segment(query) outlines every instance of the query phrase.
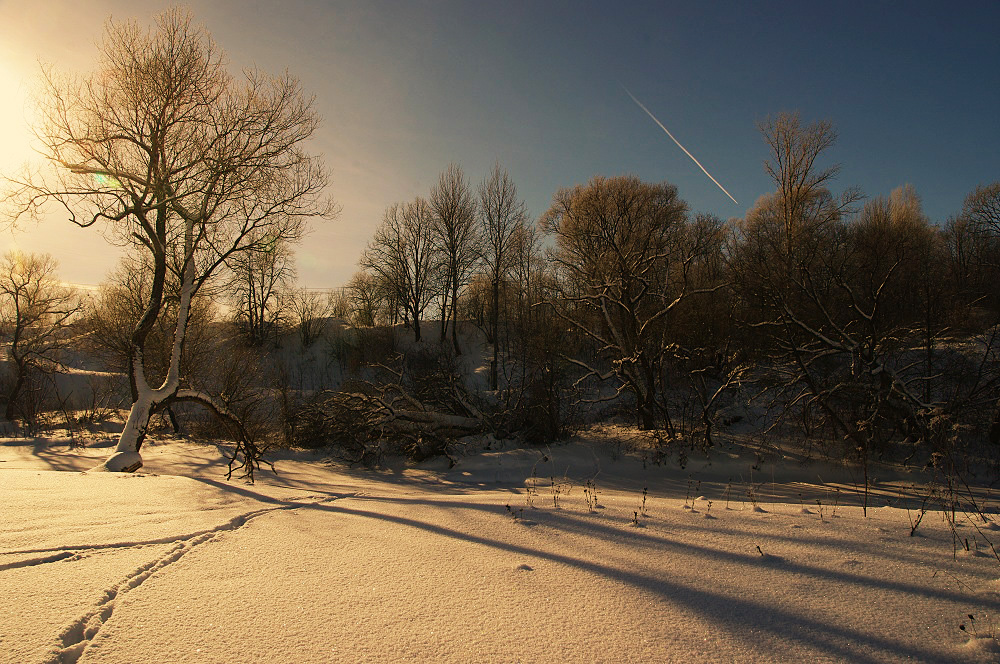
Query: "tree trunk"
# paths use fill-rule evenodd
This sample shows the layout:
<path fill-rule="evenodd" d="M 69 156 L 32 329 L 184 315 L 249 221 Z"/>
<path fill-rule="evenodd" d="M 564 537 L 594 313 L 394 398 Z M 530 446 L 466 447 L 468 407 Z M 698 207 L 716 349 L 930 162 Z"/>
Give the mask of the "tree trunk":
<path fill-rule="evenodd" d="M 458 295 L 458 290 L 457 275 L 453 275 L 452 282 L 452 331 L 452 337 L 454 350 L 456 355 L 461 355 L 462 353 L 458 339 L 458 313 L 457 309 Z"/>
<path fill-rule="evenodd" d="M 490 367 L 490 390 L 498 390 L 498 356 L 499 346 L 498 342 L 499 296 L 499 281 L 495 278 L 492 285 L 491 329 L 493 350 L 493 355 Z"/>
<path fill-rule="evenodd" d="M 927 379 L 924 382 L 924 399 L 925 403 L 931 403 L 931 382 L 930 378 L 933 374 L 933 348 L 934 336 L 932 331 L 931 314 L 931 308 L 929 302 L 926 308 L 925 327 L 926 337 L 925 341 L 926 361 L 926 375 Z"/>
<path fill-rule="evenodd" d="M 17 369 L 17 375 L 14 383 L 7 397 L 7 401 L 5 409 L 5 419 L 12 422 L 15 418 L 15 408 L 16 401 L 20 394 L 26 379 L 27 367 L 15 361 L 14 363 Z"/>
<path fill-rule="evenodd" d="M 152 391 L 146 390 L 132 406 L 115 451 L 106 461 L 95 469 L 99 471 L 122 472 L 133 472 L 142 466 L 142 460 L 139 451 L 144 440 L 154 408 Z"/>
<path fill-rule="evenodd" d="M 178 420 L 173 410 L 169 405 L 165 408 L 167 416 L 172 428 L 172 432 L 175 434 L 180 434 L 180 428 Z"/>
<path fill-rule="evenodd" d="M 442 344 L 446 341 L 448 314 L 448 288 L 446 287 L 442 296 L 441 315 L 440 337 L 440 341 Z"/>
<path fill-rule="evenodd" d="M 638 386 L 641 386 L 637 395 L 637 400 L 640 429 L 647 430 L 656 429 L 656 377 L 653 368 L 644 356 L 640 355 L 638 364 L 639 376 Z"/>
<path fill-rule="evenodd" d="M 637 412 L 637 417 L 640 430 L 652 430 L 656 428 L 655 415 L 655 411 L 651 402 L 647 397 L 641 397 L 638 399 Z"/>
<path fill-rule="evenodd" d="M 180 387 L 179 375 L 182 350 L 194 288 L 194 221 L 187 220 L 185 230 L 185 263 L 170 362 L 166 376 L 160 387 L 156 389 L 150 387 L 145 375 L 144 356 L 143 350 L 146 337 L 159 313 L 162 302 L 162 276 L 165 272 L 165 254 L 155 255 L 154 287 L 149 305 L 133 335 L 132 361 L 130 375 L 133 391 L 136 395 L 131 407 L 129 415 L 113 454 L 93 471 L 133 472 L 143 465 L 139 451 L 147 433 L 150 418 L 157 407 L 173 398 Z M 160 277 L 160 286 L 156 286 L 157 277 Z"/>
<path fill-rule="evenodd" d="M 994 411 L 989 434 L 989 439 L 993 445 L 1000 445 L 1000 401 L 998 401 Z"/>

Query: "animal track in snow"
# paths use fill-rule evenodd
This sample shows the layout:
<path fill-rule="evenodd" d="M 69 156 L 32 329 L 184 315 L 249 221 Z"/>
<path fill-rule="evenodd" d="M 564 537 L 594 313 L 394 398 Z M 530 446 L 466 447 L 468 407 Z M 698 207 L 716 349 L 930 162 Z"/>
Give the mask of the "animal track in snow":
<path fill-rule="evenodd" d="M 346 494 L 309 502 L 298 502 L 257 510 L 236 516 L 215 528 L 179 536 L 140 542 L 117 543 L 78 547 L 68 547 L 53 555 L 11 563 L 0 568 L 5 569 L 79 559 L 100 550 L 128 548 L 175 542 L 174 546 L 164 555 L 138 568 L 112 588 L 108 589 L 95 608 L 69 625 L 61 632 L 46 664 L 75 664 L 112 614 L 119 598 L 138 587 L 152 575 L 175 562 L 201 544 L 211 541 L 221 535 L 241 528 L 254 518 L 274 512 L 293 510 L 316 505 L 351 496 Z M 12 553 L 32 553 L 37 551 L 9 552 Z"/>

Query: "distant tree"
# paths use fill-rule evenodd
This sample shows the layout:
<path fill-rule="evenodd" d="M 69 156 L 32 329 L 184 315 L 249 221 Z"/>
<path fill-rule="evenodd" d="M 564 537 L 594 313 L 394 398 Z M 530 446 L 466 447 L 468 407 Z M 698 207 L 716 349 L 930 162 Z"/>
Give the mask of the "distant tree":
<path fill-rule="evenodd" d="M 765 163 L 765 170 L 775 182 L 776 190 L 761 197 L 743 219 L 736 224 L 735 238 L 739 246 L 728 250 L 734 283 L 738 284 L 741 309 L 747 323 L 759 325 L 758 330 L 780 331 L 784 314 L 793 310 L 806 298 L 801 288 L 796 288 L 796 280 L 808 273 L 819 274 L 825 254 L 836 242 L 837 226 L 862 196 L 855 190 L 848 190 L 839 198 L 834 198 L 828 187 L 837 175 L 839 166 L 817 167 L 817 160 L 837 139 L 830 123 L 820 122 L 804 126 L 796 114 L 781 114 L 761 122 L 759 128 L 770 151 L 770 157 Z M 828 286 L 828 281 L 814 279 L 810 284 L 816 288 Z"/>
<path fill-rule="evenodd" d="M 251 345 L 258 346 L 264 345 L 269 339 L 273 342 L 282 323 L 289 313 L 292 299 L 287 296 L 295 277 L 295 271 L 291 249 L 286 240 L 253 239 L 252 243 L 255 248 L 233 256 L 228 263 L 230 277 L 226 288 L 232 300 L 234 319 Z"/>
<path fill-rule="evenodd" d="M 1000 181 L 985 185 L 980 185 L 966 197 L 963 205 L 962 216 L 969 221 L 979 230 L 1000 237 Z"/>
<path fill-rule="evenodd" d="M 515 255 L 514 246 L 518 233 L 526 225 L 527 215 L 525 203 L 518 198 L 516 188 L 505 169 L 497 163 L 479 186 L 479 213 L 483 230 L 483 238 L 481 254 L 483 264 L 490 287 L 489 334 L 493 349 L 490 370 L 490 389 L 497 390 L 498 378 L 501 288 L 513 266 Z"/>
<path fill-rule="evenodd" d="M 565 358 L 585 370 L 584 378 L 616 379 L 619 392 L 627 391 L 635 395 L 639 427 L 647 429 L 671 426 L 669 413 L 662 396 L 666 385 L 665 363 L 671 339 L 665 337 L 669 317 L 683 300 L 696 294 L 709 292 L 715 288 L 694 288 L 691 282 L 692 271 L 713 239 L 697 233 L 698 228 L 687 222 L 687 207 L 672 184 L 646 184 L 633 176 L 609 178 L 595 177 L 588 185 L 557 191 L 551 209 L 542 217 L 543 228 L 555 238 L 555 245 L 549 255 L 558 273 L 558 314 L 577 331 L 592 340 L 608 367 L 603 368 L 577 357 Z"/>
<path fill-rule="evenodd" d="M 180 365 L 193 296 L 224 266 L 241 254 L 263 250 L 265 243 L 298 240 L 309 217 L 333 215 L 333 207 L 320 196 L 327 179 L 319 160 L 304 153 L 303 144 L 317 128 L 317 116 L 291 75 L 271 77 L 247 68 L 239 81 L 228 72 L 225 59 L 205 30 L 194 26 L 186 11 L 174 8 L 156 17 L 154 30 L 144 31 L 135 24 L 108 21 L 97 71 L 80 79 L 62 76 L 46 67 L 40 112 L 42 125 L 37 132 L 54 173 L 23 181 L 13 199 L 13 219 L 36 213 L 47 203 L 59 204 L 79 226 L 104 225 L 113 236 L 147 254 L 152 277 L 145 309 L 132 334 L 129 372 L 135 398 L 114 454 L 101 466 L 106 470 L 131 471 L 142 465 L 140 451 L 152 414 L 176 401 L 196 401 L 230 422 L 238 440 L 233 462 L 242 455 L 243 470 L 252 477 L 260 452 L 223 396 L 181 387 Z M 167 278 L 172 273 L 180 287 L 170 364 L 160 386 L 150 384 L 145 365 L 145 344 L 164 309 Z"/>
<path fill-rule="evenodd" d="M 6 355 L 12 372 L 10 388 L 6 394 L 5 418 L 12 421 L 18 414 L 28 421 L 33 420 L 35 413 L 20 403 L 33 377 L 54 373 L 60 368 L 59 356 L 68 344 L 67 325 L 80 308 L 80 300 L 72 290 L 62 285 L 56 278 L 57 263 L 49 256 L 12 251 L 5 254 L 0 261 L 0 336 L 6 343 Z"/>
<path fill-rule="evenodd" d="M 506 385 L 501 394 L 507 410 L 515 419 L 509 429 L 523 431 L 526 439 L 541 442 L 551 441 L 563 433 L 565 423 L 563 394 L 570 372 L 565 356 L 573 356 L 578 345 L 577 335 L 566 333 L 566 323 L 559 318 L 554 300 L 558 292 L 556 270 L 546 261 L 542 247 L 543 237 L 535 224 L 524 223 L 515 230 L 512 238 L 509 280 L 501 291 L 504 300 L 501 306 L 503 327 L 500 336 L 506 354 L 498 367 L 503 371 Z"/>
<path fill-rule="evenodd" d="M 542 249 L 543 235 L 537 224 L 525 223 L 516 229 L 513 235 L 511 245 L 511 265 L 510 272 L 512 297 L 515 301 L 508 305 L 506 309 L 513 310 L 515 318 L 521 320 L 528 320 L 539 311 L 540 307 L 534 306 L 548 299 L 543 291 L 550 275 L 546 273 L 547 267 Z"/>
<path fill-rule="evenodd" d="M 426 200 L 418 197 L 409 203 L 392 205 L 386 211 L 382 222 L 361 259 L 361 266 L 373 275 L 386 291 L 389 299 L 402 309 L 404 321 L 412 328 L 416 342 L 421 341 L 421 320 L 432 295 L 431 286 L 437 266 L 432 233 L 433 212 Z"/>
<path fill-rule="evenodd" d="M 384 317 L 388 306 L 385 300 L 386 294 L 385 290 L 372 273 L 363 270 L 354 274 L 346 287 L 346 294 L 350 303 L 351 317 L 351 323 L 357 326 L 372 327 Z"/>
<path fill-rule="evenodd" d="M 952 230 L 961 232 L 961 237 L 956 233 L 954 239 L 963 241 L 964 261 L 963 288 L 970 300 L 978 306 L 987 306 L 995 312 L 1000 312 L 1000 294 L 995 287 L 1000 276 L 1000 181 L 991 184 L 978 186 L 966 196 L 960 216 Z"/>
<path fill-rule="evenodd" d="M 993 305 L 995 309 L 999 300 L 995 285 L 1000 277 L 1000 262 L 997 258 L 1000 254 L 1000 239 L 981 231 L 977 225 L 965 216 L 960 215 L 948 219 L 941 231 L 941 236 L 947 256 L 946 278 L 959 303 L 965 308 L 965 329 L 970 324 L 975 325 L 974 320 L 968 320 L 968 314 L 973 308 Z"/>
<path fill-rule="evenodd" d="M 331 308 L 332 302 L 328 294 L 305 288 L 301 288 L 293 292 L 290 298 L 290 307 L 302 347 L 307 348 L 313 344 L 321 335 L 327 319 L 331 314 Z"/>
<path fill-rule="evenodd" d="M 872 318 L 865 320 L 876 336 L 893 335 L 897 330 L 917 328 L 923 323 L 919 313 L 922 308 L 920 288 L 923 276 L 934 271 L 937 261 L 932 253 L 936 237 L 928 219 L 923 212 L 920 199 L 911 184 L 893 190 L 888 199 L 879 197 L 867 201 L 856 219 L 851 220 L 846 227 L 851 254 L 842 277 L 851 308 L 856 312 L 855 305 L 871 310 Z"/>
<path fill-rule="evenodd" d="M 464 292 L 460 301 L 459 314 L 463 320 L 468 320 L 481 329 L 486 330 L 486 334 L 490 335 L 490 328 L 487 322 L 489 314 L 490 287 L 485 275 L 479 273 L 474 275 Z"/>
<path fill-rule="evenodd" d="M 479 255 L 481 236 L 476 217 L 476 201 L 460 167 L 452 163 L 439 177 L 438 183 L 431 189 L 430 206 L 433 212 L 433 230 L 434 246 L 440 254 L 441 273 L 445 281 L 442 309 L 442 342 L 448 316 L 447 311 L 450 301 L 452 326 L 452 342 L 456 354 L 461 354 L 457 330 L 457 310 L 460 291 L 466 286 L 474 271 Z"/>
<path fill-rule="evenodd" d="M 331 289 L 327 295 L 327 307 L 330 315 L 337 319 L 346 321 L 350 319 L 353 313 L 353 304 L 350 295 L 350 289 L 346 287 Z"/>
<path fill-rule="evenodd" d="M 126 255 L 100 286 L 98 292 L 86 303 L 79 322 L 81 347 L 94 354 L 114 370 L 128 376 L 131 362 L 133 333 L 146 308 L 152 283 L 152 271 L 147 254 Z M 203 373 L 216 350 L 214 326 L 219 315 L 209 295 L 200 291 L 191 301 L 180 366 L 183 385 L 188 386 L 194 374 Z M 165 282 L 162 310 L 145 341 L 144 358 L 147 379 L 152 382 L 162 381 L 169 371 L 180 296 L 180 284 L 172 273 Z M 137 387 L 134 383 L 130 385 L 132 400 L 138 398 Z"/>

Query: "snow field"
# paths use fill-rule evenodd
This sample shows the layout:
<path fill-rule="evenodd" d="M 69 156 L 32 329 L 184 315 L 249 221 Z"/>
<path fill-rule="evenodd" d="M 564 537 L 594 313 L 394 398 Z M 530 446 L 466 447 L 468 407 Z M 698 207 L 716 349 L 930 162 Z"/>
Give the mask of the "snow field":
<path fill-rule="evenodd" d="M 172 442 L 144 452 L 148 468 L 193 474 L 128 476 L 30 470 L 48 466 L 45 458 L 4 449 L 0 475 L 0 498 L 5 506 L 0 543 L 0 662 L 449 662 L 654 661 L 703 662 L 993 662 L 1000 656 L 995 638 L 975 638 L 957 628 L 973 613 L 981 636 L 1000 607 L 1000 567 L 973 526 L 960 522 L 956 531 L 979 549 L 954 552 L 952 531 L 939 512 L 929 512 L 913 538 L 906 509 L 879 506 L 865 519 L 857 506 L 824 507 L 824 517 L 796 502 L 750 504 L 734 499 L 727 510 L 714 485 L 688 500 L 682 492 L 660 493 L 653 480 L 643 516 L 641 488 L 606 463 L 596 481 L 599 508 L 588 509 L 581 483 L 572 481 L 554 508 L 546 480 L 528 502 L 524 485 L 482 481 L 492 465 L 526 479 L 517 458 L 461 461 L 455 469 L 402 468 L 380 473 L 348 471 L 304 459 L 288 459 L 252 486 L 222 480 L 212 447 Z"/>

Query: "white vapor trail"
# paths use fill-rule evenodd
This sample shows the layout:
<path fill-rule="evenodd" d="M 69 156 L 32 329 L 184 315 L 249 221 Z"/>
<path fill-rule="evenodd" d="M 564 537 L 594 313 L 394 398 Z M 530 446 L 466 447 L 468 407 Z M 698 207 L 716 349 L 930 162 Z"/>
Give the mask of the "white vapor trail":
<path fill-rule="evenodd" d="M 739 205 L 738 201 L 715 179 L 693 155 L 684 147 L 662 123 L 622 84 L 623 89 L 628 95 L 674 142 L 705 174 L 711 180 L 735 203 Z"/>

